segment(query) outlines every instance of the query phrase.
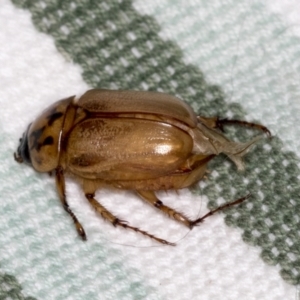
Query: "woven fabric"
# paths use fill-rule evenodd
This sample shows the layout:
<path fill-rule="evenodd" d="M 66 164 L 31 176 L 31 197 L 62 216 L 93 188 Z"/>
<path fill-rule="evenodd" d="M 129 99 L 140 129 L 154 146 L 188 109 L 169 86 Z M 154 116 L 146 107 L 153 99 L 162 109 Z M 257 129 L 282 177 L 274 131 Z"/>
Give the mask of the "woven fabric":
<path fill-rule="evenodd" d="M 258 1 L 193 1 L 109 1 L 64 1 L 4 0 L 0 10 L 0 42 L 1 87 L 0 98 L 2 109 L 0 125 L 1 194 L 0 211 L 0 297 L 14 299 L 132 299 L 290 299 L 296 295 L 299 282 L 299 160 L 299 129 L 297 122 L 300 111 L 299 100 L 299 39 L 297 31 L 287 16 L 296 6 L 285 8 L 283 15 L 278 7 L 264 6 Z M 161 91 L 178 96 L 188 102 L 201 115 L 244 119 L 264 123 L 275 136 L 270 140 L 262 139 L 245 158 L 246 170 L 239 174 L 234 165 L 221 155 L 210 163 L 208 178 L 192 191 L 186 190 L 158 194 L 164 203 L 185 212 L 193 218 L 206 212 L 206 202 L 210 208 L 252 192 L 252 196 L 246 203 L 225 211 L 225 225 L 221 214 L 210 218 L 191 232 L 149 207 L 128 191 L 113 192 L 103 189 L 95 197 L 116 214 L 136 226 L 176 243 L 176 247 L 161 246 L 141 235 L 111 226 L 100 219 L 85 200 L 81 189 L 72 181 L 67 181 L 67 194 L 70 205 L 88 233 L 88 242 L 84 243 L 77 237 L 72 221 L 63 210 L 55 192 L 54 179 L 45 174 L 38 174 L 26 166 L 15 164 L 13 157 L 20 135 L 35 116 L 54 101 L 75 94 L 79 94 L 91 87 Z M 246 140 L 258 133 L 241 128 L 226 128 L 227 135 L 235 139 Z"/>

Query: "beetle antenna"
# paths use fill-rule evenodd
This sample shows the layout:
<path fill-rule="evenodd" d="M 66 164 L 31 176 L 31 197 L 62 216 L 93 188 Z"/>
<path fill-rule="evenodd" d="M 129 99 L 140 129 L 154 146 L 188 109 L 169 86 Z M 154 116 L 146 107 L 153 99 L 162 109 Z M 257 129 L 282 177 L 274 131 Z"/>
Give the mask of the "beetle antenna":
<path fill-rule="evenodd" d="M 23 160 L 21 156 L 17 156 L 17 155 L 14 151 L 14 157 L 15 161 L 17 161 L 19 163 L 23 163 Z"/>

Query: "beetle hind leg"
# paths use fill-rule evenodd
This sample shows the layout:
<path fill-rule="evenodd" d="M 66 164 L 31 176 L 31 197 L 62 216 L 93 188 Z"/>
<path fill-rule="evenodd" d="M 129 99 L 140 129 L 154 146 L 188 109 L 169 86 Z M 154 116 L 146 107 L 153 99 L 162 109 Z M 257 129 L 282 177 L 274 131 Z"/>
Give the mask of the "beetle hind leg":
<path fill-rule="evenodd" d="M 240 204 L 246 200 L 252 195 L 250 193 L 246 196 L 238 199 L 232 202 L 229 202 L 222 205 L 213 210 L 209 211 L 208 213 L 201 217 L 195 220 L 191 220 L 188 218 L 183 214 L 170 207 L 164 205 L 162 201 L 158 199 L 153 191 L 137 191 L 138 195 L 155 207 L 159 209 L 170 217 L 181 223 L 185 225 L 191 229 L 195 226 L 199 225 L 201 223 L 207 218 L 217 213 L 218 212 L 230 207 L 236 205 Z"/>
<path fill-rule="evenodd" d="M 109 222 L 115 226 L 120 226 L 126 229 L 130 229 L 136 232 L 138 232 L 153 239 L 162 244 L 174 246 L 175 244 L 167 241 L 163 239 L 157 237 L 145 231 L 133 226 L 127 225 L 129 224 L 125 221 L 120 219 L 115 216 L 110 212 L 101 204 L 94 198 L 94 194 L 87 193 L 85 195 L 87 199 L 92 206 L 104 219 L 109 221 Z"/>
<path fill-rule="evenodd" d="M 208 212 L 208 213 L 201 217 L 195 220 L 191 223 L 191 228 L 198 225 L 204 221 L 207 218 L 217 213 L 218 212 L 230 207 L 233 206 L 240 204 L 246 200 L 252 195 L 250 194 L 249 194 L 244 197 L 238 199 L 234 201 L 226 203 L 220 206 L 215 209 Z"/>
<path fill-rule="evenodd" d="M 163 202 L 157 198 L 157 197 L 153 191 L 136 191 L 138 195 L 152 205 L 157 208 L 170 217 L 183 224 L 190 228 L 194 227 L 193 226 L 193 221 L 191 220 L 183 214 L 179 212 L 174 209 L 163 204 Z"/>
<path fill-rule="evenodd" d="M 233 119 L 231 120 L 226 118 L 224 119 L 220 119 L 217 117 L 212 117 L 208 118 L 200 116 L 197 116 L 198 120 L 203 123 L 207 126 L 211 128 L 217 128 L 224 132 L 224 125 L 238 125 L 252 128 L 257 129 L 264 132 L 268 137 L 272 137 L 271 133 L 268 128 L 260 124 L 239 120 Z"/>

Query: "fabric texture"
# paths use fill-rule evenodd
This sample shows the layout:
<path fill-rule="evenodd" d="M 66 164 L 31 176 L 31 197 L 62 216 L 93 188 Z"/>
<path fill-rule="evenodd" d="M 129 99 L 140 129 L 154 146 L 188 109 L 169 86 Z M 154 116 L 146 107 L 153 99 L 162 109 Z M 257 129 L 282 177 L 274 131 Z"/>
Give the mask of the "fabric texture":
<path fill-rule="evenodd" d="M 300 110 L 299 96 L 300 46 L 296 19 L 294 24 L 284 16 L 297 7 L 292 5 L 281 14 L 280 9 L 259 1 L 184 1 L 163 0 L 151 1 L 93 1 L 3 0 L 0 10 L 0 66 L 0 98 L 2 110 L 0 124 L 1 195 L 0 210 L 0 299 L 293 299 L 299 297 L 299 194 L 299 127 L 297 123 Z M 140 234 L 113 227 L 98 216 L 84 199 L 83 193 L 75 182 L 67 180 L 67 195 L 70 206 L 87 231 L 88 241 L 84 244 L 77 235 L 72 221 L 62 208 L 55 190 L 54 179 L 45 174 L 38 174 L 27 166 L 18 164 L 12 159 L 19 139 L 29 123 L 44 109 L 55 101 L 71 95 L 80 95 L 88 88 L 100 88 L 162 91 L 183 98 L 202 116 L 217 116 L 258 122 L 267 126 L 273 134 L 272 139 L 262 138 L 245 158 L 246 170 L 241 174 L 225 156 L 216 157 L 209 165 L 208 178 L 192 189 L 157 193 L 164 203 L 182 211 L 192 218 L 205 214 L 207 204 L 209 209 L 251 193 L 252 197 L 247 202 L 208 219 L 200 226 L 190 231 L 145 204 L 129 191 L 99 191 L 95 197 L 110 210 L 133 225 L 176 243 L 176 247 L 162 246 Z M 231 138 L 243 141 L 261 133 L 243 128 L 226 127 L 226 134 Z"/>

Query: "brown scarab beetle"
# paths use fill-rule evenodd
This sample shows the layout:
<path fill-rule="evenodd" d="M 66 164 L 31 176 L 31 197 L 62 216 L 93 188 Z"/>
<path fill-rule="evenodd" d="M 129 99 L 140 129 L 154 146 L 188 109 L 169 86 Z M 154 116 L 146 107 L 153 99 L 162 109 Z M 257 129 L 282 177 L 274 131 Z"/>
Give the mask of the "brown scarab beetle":
<path fill-rule="evenodd" d="M 233 120 L 220 120 L 216 117 L 206 118 L 196 115 L 188 105 L 176 97 L 156 92 L 126 91 L 118 91 L 94 89 L 88 91 L 77 100 L 73 96 L 56 102 L 43 112 L 28 128 L 20 142 L 15 159 L 20 163 L 24 162 L 30 165 L 38 172 L 54 172 L 59 196 L 64 208 L 72 217 L 79 235 L 85 240 L 86 236 L 84 229 L 68 205 L 65 194 L 65 175 L 72 176 L 80 183 L 87 199 L 100 215 L 113 224 L 134 230 L 150 237 L 164 244 L 173 244 L 130 225 L 116 217 L 93 198 L 97 189 L 104 187 L 133 190 L 141 197 L 152 205 L 191 229 L 205 218 L 226 207 L 240 203 L 249 197 L 247 196 L 222 206 L 195 220 L 191 220 L 179 212 L 163 204 L 155 195 L 156 190 L 180 189 L 188 187 L 203 178 L 208 162 L 216 155 L 224 153 L 236 164 L 239 170 L 243 168 L 242 158 L 249 148 L 260 138 L 258 137 L 246 143 L 233 142 L 224 137 L 220 130 L 224 124 L 236 123 L 260 129 L 271 135 L 266 127 L 256 124 Z"/>

